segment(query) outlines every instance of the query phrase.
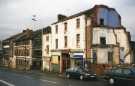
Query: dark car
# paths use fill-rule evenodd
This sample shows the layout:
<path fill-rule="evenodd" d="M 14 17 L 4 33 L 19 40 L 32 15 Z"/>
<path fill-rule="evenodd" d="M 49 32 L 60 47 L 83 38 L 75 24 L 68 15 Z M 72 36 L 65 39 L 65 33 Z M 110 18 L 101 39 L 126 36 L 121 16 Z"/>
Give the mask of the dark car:
<path fill-rule="evenodd" d="M 105 77 L 109 83 L 110 85 L 119 86 L 135 86 L 135 68 L 113 68 L 109 70 L 108 70 L 105 75 Z"/>
<path fill-rule="evenodd" d="M 80 80 L 87 79 L 96 79 L 96 74 L 88 71 L 83 68 L 79 67 L 73 67 L 68 69 L 67 68 L 65 75 L 66 73 L 66 78 L 79 78 Z"/>

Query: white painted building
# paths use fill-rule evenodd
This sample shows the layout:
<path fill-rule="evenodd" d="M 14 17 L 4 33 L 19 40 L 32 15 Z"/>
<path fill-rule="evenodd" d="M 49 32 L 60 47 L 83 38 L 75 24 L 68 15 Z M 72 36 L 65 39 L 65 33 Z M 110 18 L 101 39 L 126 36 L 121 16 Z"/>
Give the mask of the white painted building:
<path fill-rule="evenodd" d="M 49 34 L 43 34 L 43 59 L 45 57 L 44 56 L 48 56 L 50 62 L 48 67 L 45 65 L 47 64 L 45 60 L 43 62 L 43 70 L 45 67 L 51 71 L 62 72 L 69 67 L 78 66 L 82 66 L 82 67 L 86 66 L 87 63 L 98 64 L 120 64 L 121 62 L 130 64 L 132 62 L 131 57 L 129 51 L 130 51 L 129 40 L 130 40 L 129 35 L 125 28 L 121 25 L 121 18 L 119 14 L 117 13 L 115 9 L 102 5 L 97 5 L 91 9 L 84 11 L 74 15 L 68 17 L 63 15 L 58 15 L 58 21 L 50 25 L 51 29 L 51 33 L 49 35 L 49 42 L 46 42 L 46 38 Z M 44 50 L 47 45 L 49 45 L 49 52 L 47 55 Z"/>
<path fill-rule="evenodd" d="M 51 69 L 50 70 L 51 66 L 50 60 L 51 58 L 51 53 L 50 48 L 51 50 L 51 42 L 52 44 L 51 40 L 52 42 L 51 33 L 51 27 L 49 26 L 45 28 L 43 28 L 42 42 L 42 62 L 43 60 L 42 65 L 42 70 L 45 71 L 45 70 L 50 71 Z"/>

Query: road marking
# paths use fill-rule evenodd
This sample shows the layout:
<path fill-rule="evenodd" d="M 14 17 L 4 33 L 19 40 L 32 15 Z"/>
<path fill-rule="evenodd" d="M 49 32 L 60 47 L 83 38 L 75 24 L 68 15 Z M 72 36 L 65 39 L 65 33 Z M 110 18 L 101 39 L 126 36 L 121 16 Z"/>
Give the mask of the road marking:
<path fill-rule="evenodd" d="M 47 80 L 41 79 L 40 80 L 44 82 L 48 82 L 51 83 L 56 84 L 56 82 Z"/>
<path fill-rule="evenodd" d="M 0 80 L 0 82 L 1 82 L 9 86 L 16 86 L 6 81 L 2 80 Z"/>
<path fill-rule="evenodd" d="M 22 76 L 25 78 L 30 79 L 34 79 L 28 76 Z"/>

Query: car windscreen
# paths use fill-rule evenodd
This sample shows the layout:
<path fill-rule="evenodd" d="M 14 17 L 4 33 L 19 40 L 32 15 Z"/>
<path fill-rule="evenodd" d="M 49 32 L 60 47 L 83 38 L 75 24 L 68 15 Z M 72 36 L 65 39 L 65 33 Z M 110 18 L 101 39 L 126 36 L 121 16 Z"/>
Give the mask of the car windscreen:
<path fill-rule="evenodd" d="M 130 69 L 135 73 L 135 67 L 133 68 Z"/>

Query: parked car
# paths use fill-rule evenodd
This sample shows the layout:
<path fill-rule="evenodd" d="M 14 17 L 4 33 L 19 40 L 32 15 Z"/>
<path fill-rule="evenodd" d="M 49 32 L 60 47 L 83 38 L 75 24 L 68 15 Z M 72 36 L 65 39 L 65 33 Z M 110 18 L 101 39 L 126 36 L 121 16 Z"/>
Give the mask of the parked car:
<path fill-rule="evenodd" d="M 67 68 L 65 75 L 66 73 L 66 78 L 79 78 L 80 80 L 89 79 L 96 79 L 96 74 L 86 70 L 84 68 L 78 67 L 73 67 L 68 69 Z"/>
<path fill-rule="evenodd" d="M 118 67 L 120 68 L 113 68 L 107 71 L 106 70 L 105 79 L 107 79 L 107 81 L 108 81 L 110 85 L 119 86 L 135 86 L 135 68 L 131 67 L 133 68 L 122 68 Z"/>

